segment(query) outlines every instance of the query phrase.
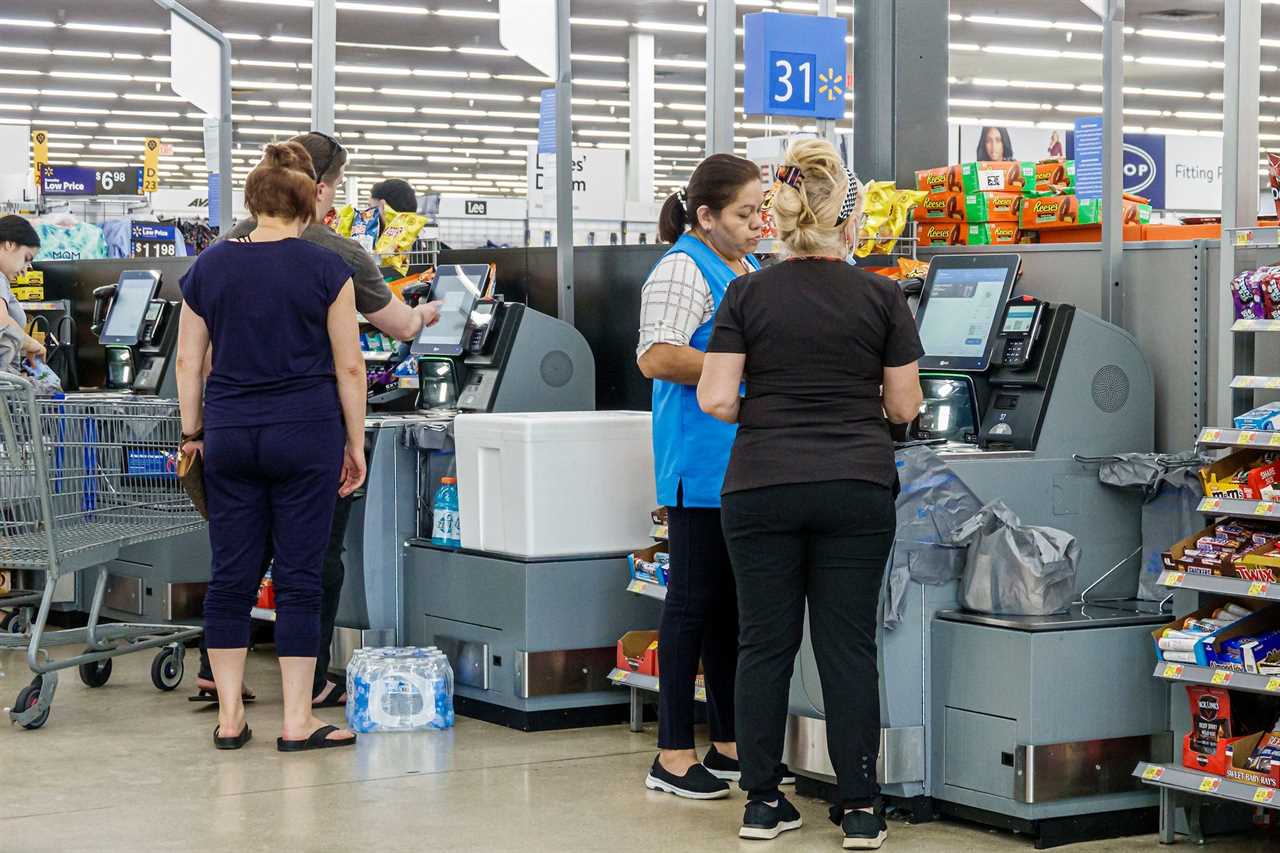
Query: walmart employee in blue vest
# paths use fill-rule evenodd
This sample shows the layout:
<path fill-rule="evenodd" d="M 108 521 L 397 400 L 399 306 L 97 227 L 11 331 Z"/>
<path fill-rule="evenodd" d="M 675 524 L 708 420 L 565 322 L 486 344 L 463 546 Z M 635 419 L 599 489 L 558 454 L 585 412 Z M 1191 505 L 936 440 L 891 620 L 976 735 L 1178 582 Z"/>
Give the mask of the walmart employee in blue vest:
<path fill-rule="evenodd" d="M 763 191 L 758 167 L 749 160 L 721 153 L 705 159 L 693 173 L 686 188 L 667 199 L 660 216 L 659 239 L 674 244 L 650 274 L 643 288 L 637 360 L 642 373 L 653 381 L 653 434 L 658 502 L 669 510 L 670 573 L 659 636 L 659 750 L 645 783 L 647 788 L 693 799 L 716 799 L 729 796 L 728 781 L 740 778 L 733 719 L 738 630 L 736 588 L 720 521 L 720 494 L 736 429 L 701 412 L 696 392 L 716 312 L 731 281 L 760 267 L 752 255 L 762 234 Z M 704 670 L 711 744 L 701 763 L 694 744 L 694 685 L 701 659 Z"/>

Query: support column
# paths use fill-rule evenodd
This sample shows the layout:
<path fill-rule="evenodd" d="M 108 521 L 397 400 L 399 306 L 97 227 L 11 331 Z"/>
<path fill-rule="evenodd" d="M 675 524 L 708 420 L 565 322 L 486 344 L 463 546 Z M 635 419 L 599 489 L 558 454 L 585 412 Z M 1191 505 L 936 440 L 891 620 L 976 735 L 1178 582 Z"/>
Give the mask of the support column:
<path fill-rule="evenodd" d="M 816 123 L 818 136 L 834 144 L 837 140 L 837 121 L 833 119 L 818 119 Z M 819 0 L 818 5 L 817 15 L 823 17 L 837 17 L 836 0 Z"/>
<path fill-rule="evenodd" d="M 335 133 L 336 40 L 336 0 L 313 0 L 311 59 L 312 63 L 311 96 L 311 129 L 330 135 Z"/>
<path fill-rule="evenodd" d="M 572 106 L 570 24 L 570 0 L 555 0 L 556 24 L 556 193 L 557 243 L 557 317 L 571 326 L 574 322 L 574 245 L 572 179 Z"/>
<path fill-rule="evenodd" d="M 862 179 L 897 180 L 899 186 L 914 186 L 914 170 L 945 164 L 947 160 L 948 87 L 938 84 L 948 77 L 948 4 L 930 0 L 854 0 L 854 165 Z"/>
<path fill-rule="evenodd" d="M 737 17 L 735 0 L 708 0 L 706 7 L 707 36 L 706 41 L 706 155 L 734 152 L 734 122 L 737 112 L 737 96 L 735 90 L 737 73 L 735 69 L 738 41 L 735 31 Z"/>
<path fill-rule="evenodd" d="M 1123 247 L 1123 161 L 1124 14 L 1125 0 L 1107 0 L 1103 18 L 1103 198 L 1101 308 L 1101 318 L 1118 326 L 1124 326 Z"/>
<path fill-rule="evenodd" d="M 627 198 L 631 201 L 651 202 L 654 197 L 655 113 L 655 36 L 651 33 L 633 33 L 629 39 L 630 137 L 627 178 Z"/>
<path fill-rule="evenodd" d="M 1223 235 L 1217 287 L 1217 320 L 1213 332 L 1217 345 L 1214 351 L 1216 388 L 1213 424 L 1229 424 L 1235 411 L 1231 382 L 1237 350 L 1251 361 L 1252 341 L 1248 335 L 1236 336 L 1230 331 L 1233 318 L 1230 300 L 1226 298 L 1230 281 L 1234 274 L 1237 251 L 1228 229 L 1253 225 L 1257 221 L 1259 188 L 1258 168 L 1259 148 L 1260 51 L 1261 15 L 1259 0 L 1237 0 L 1226 4 L 1224 19 L 1223 125 L 1224 167 L 1222 206 Z"/>

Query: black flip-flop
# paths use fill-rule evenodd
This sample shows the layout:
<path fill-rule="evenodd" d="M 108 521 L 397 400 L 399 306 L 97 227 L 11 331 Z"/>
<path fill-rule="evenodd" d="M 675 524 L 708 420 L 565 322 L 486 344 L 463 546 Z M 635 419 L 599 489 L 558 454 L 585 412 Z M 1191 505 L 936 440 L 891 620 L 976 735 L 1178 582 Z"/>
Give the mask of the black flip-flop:
<path fill-rule="evenodd" d="M 332 686 L 323 701 L 317 702 L 313 701 L 312 708 L 327 708 L 344 707 L 346 703 L 345 695 L 346 691 L 344 687 L 334 682 L 326 682 Z"/>
<path fill-rule="evenodd" d="M 277 739 L 277 749 L 281 752 L 294 752 L 353 746 L 358 738 L 353 734 L 351 738 L 337 739 L 329 739 L 328 735 L 338 730 L 337 726 L 327 725 L 319 728 L 304 740 L 286 740 L 282 737 Z"/>
<path fill-rule="evenodd" d="M 219 701 L 216 689 L 202 688 L 198 688 L 197 694 L 188 698 L 188 702 L 215 704 Z M 253 704 L 257 698 L 255 694 L 242 695 L 242 704 Z"/>
<path fill-rule="evenodd" d="M 239 735 L 232 737 L 221 737 L 218 735 L 219 727 L 215 725 L 214 734 L 214 744 L 217 749 L 222 750 L 237 750 L 241 748 L 250 741 L 252 737 L 252 733 L 247 721 Z"/>

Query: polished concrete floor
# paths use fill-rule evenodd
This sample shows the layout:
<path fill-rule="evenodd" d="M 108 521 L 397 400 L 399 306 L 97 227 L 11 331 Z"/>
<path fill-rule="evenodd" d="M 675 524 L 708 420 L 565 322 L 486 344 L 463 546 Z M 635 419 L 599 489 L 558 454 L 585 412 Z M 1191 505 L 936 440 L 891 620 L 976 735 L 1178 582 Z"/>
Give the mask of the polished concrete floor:
<path fill-rule="evenodd" d="M 256 652 L 250 659 L 250 681 L 260 699 L 249 711 L 256 739 L 240 752 L 216 752 L 210 743 L 214 714 L 188 702 L 196 657 L 190 653 L 186 683 L 177 692 L 161 694 L 150 685 L 148 653 L 117 659 L 110 684 L 94 691 L 82 685 L 74 671 L 62 672 L 49 723 L 37 732 L 0 725 L 0 851 L 172 853 L 176 851 L 392 853 L 396 851 L 807 851 L 840 850 L 838 836 L 819 801 L 796 798 L 807 825 L 769 844 L 736 839 L 743 801 L 740 791 L 729 801 L 693 803 L 646 791 L 641 782 L 654 753 L 654 732 L 634 734 L 621 726 L 530 735 L 462 718 L 453 732 L 363 737 L 356 749 L 291 755 L 275 752 L 280 691 L 272 657 Z M 940 822 L 921 826 L 891 825 L 887 850 L 951 853 L 1032 849 L 1027 840 L 969 825 Z M 30 677 L 20 656 L 0 651 L 0 707 L 10 704 Z M 1153 836 L 1065 847 L 1083 853 L 1158 849 Z M 1255 840 L 1222 840 L 1214 849 L 1248 852 L 1277 849 Z M 341 711 L 321 712 L 338 723 Z"/>

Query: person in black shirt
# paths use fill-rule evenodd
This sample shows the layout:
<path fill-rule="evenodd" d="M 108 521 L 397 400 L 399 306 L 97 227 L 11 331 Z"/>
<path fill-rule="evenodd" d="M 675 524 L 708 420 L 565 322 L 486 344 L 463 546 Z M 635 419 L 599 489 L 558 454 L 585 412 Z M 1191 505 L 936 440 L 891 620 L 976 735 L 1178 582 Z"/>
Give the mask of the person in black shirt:
<path fill-rule="evenodd" d="M 826 140 L 803 140 L 789 148 L 770 199 L 775 223 L 789 260 L 733 280 L 719 309 L 698 389 L 699 404 L 706 413 L 739 426 L 723 486 L 722 519 L 738 591 L 740 630 L 736 722 L 742 786 L 749 796 L 740 837 L 768 839 L 800 826 L 800 813 L 778 792 L 790 682 L 802 636 L 807 599 L 813 645 L 822 684 L 830 757 L 837 774 L 840 801 L 832 810 L 832 820 L 843 828 L 846 849 L 878 849 L 885 837 L 885 823 L 875 811 L 879 795 L 875 774 L 880 725 L 875 620 L 883 572 L 894 539 L 896 472 L 889 423 L 912 421 L 922 401 L 916 361 L 924 354 L 906 301 L 896 283 L 851 267 L 846 261 L 861 221 L 861 187 Z"/>

